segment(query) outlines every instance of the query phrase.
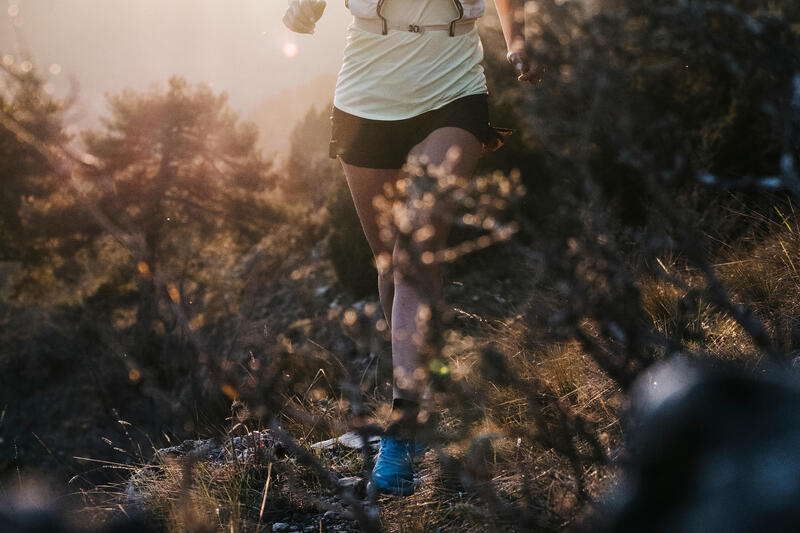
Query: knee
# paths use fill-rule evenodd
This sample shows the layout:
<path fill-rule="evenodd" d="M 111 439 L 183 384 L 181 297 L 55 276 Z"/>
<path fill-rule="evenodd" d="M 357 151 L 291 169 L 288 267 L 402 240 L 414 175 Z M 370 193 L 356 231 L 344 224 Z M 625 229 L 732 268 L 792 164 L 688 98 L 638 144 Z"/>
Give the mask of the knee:
<path fill-rule="evenodd" d="M 412 286 L 421 294 L 432 297 L 437 297 L 441 291 L 442 281 L 442 269 L 433 252 L 405 249 L 401 247 L 396 247 L 392 259 L 392 277 L 396 285 L 401 283 Z"/>

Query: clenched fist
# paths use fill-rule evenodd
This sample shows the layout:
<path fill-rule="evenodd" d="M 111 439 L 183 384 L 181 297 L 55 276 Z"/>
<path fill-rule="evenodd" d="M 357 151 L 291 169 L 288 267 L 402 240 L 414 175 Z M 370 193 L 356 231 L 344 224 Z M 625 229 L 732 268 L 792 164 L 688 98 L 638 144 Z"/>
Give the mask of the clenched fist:
<path fill-rule="evenodd" d="M 323 0 L 291 0 L 288 8 L 283 18 L 284 25 L 292 31 L 299 33 L 313 34 L 316 22 L 321 18 L 327 3 Z"/>

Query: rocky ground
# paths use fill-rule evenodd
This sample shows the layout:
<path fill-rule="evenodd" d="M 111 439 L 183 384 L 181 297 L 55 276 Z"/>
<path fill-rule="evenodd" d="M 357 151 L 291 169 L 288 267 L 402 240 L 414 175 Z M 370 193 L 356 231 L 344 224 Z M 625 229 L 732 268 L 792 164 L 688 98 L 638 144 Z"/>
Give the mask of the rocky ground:
<path fill-rule="evenodd" d="M 253 531 L 360 531 L 357 522 L 352 519 L 352 507 L 335 491 L 320 485 L 314 474 L 296 479 L 287 470 L 296 460 L 269 431 L 261 430 L 237 436 L 185 441 L 178 445 L 156 450 L 150 463 L 134 473 L 124 492 L 123 505 L 127 510 L 143 509 L 160 514 L 163 521 L 176 520 L 174 505 L 162 506 L 164 500 L 174 499 L 180 483 L 175 480 L 182 465 L 202 466 L 195 479 L 244 479 L 251 495 L 237 495 L 251 507 L 253 516 L 262 503 L 259 499 L 269 478 L 269 496 L 260 514 L 262 520 L 251 525 Z M 254 321 L 253 332 L 262 325 L 282 338 L 289 339 L 297 353 L 340 357 L 351 372 L 360 372 L 362 383 L 372 381 L 370 402 L 378 402 L 390 392 L 385 381 L 390 345 L 378 326 L 382 314 L 376 296 L 355 301 L 336 286 L 330 267 L 325 261 L 313 261 L 294 268 L 290 274 L 291 286 L 275 281 L 273 287 L 266 287 L 259 304 L 264 316 Z M 453 312 L 453 328 L 465 335 L 474 334 L 491 323 L 514 319 L 525 305 L 530 286 L 536 282 L 535 258 L 516 244 L 510 243 L 472 255 L 469 261 L 448 265 L 446 298 Z M 363 503 L 365 487 L 360 439 L 351 433 L 329 436 L 313 433 L 323 438 L 315 441 L 294 433 L 299 444 L 316 455 L 336 478 L 336 483 L 348 489 Z M 440 473 L 434 452 L 421 456 L 420 481 L 433 486 Z M 470 497 L 458 491 L 456 506 L 469 507 Z M 381 505 L 391 508 L 401 504 L 386 497 Z M 273 462 L 276 466 L 271 475 L 263 469 Z M 326 409 L 324 399 L 311 407 Z M 287 427 L 287 431 L 298 433 L 302 428 Z M 373 454 L 377 444 L 376 437 L 370 443 Z M 282 463 L 287 471 L 274 474 Z"/>
<path fill-rule="evenodd" d="M 157 482 L 153 476 L 154 470 L 176 464 L 195 464 L 200 461 L 212 468 L 224 470 L 226 466 L 235 465 L 240 468 L 252 467 L 266 455 L 279 460 L 287 457 L 284 447 L 266 431 L 256 431 L 244 436 L 236 437 L 225 443 L 220 439 L 190 440 L 174 446 L 157 450 L 150 465 L 145 466 L 134 473 L 126 488 L 122 504 L 130 514 L 137 511 L 147 512 L 153 482 Z M 277 532 L 286 531 L 359 531 L 358 524 L 347 518 L 348 509 L 341 496 L 333 495 L 318 498 L 319 508 L 305 511 L 291 510 L 270 510 L 270 522 L 262 524 L 265 530 Z M 356 434 L 348 433 L 337 438 L 313 444 L 310 448 L 335 453 L 360 449 L 360 440 Z M 360 476 L 338 477 L 339 485 L 354 492 L 358 497 L 365 497 L 365 481 Z M 371 451 L 376 451 L 378 438 L 372 438 L 370 442 Z"/>

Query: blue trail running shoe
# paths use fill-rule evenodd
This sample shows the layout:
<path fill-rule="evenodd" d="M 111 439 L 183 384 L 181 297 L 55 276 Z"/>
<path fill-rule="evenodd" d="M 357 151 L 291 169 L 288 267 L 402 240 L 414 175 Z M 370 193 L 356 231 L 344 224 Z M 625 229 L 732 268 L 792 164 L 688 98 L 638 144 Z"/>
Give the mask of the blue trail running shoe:
<path fill-rule="evenodd" d="M 382 437 L 380 443 L 380 447 L 372 473 L 372 482 L 379 492 L 397 495 L 411 495 L 414 491 L 414 479 L 413 456 L 415 449 L 415 444 L 413 440 L 390 437 Z"/>

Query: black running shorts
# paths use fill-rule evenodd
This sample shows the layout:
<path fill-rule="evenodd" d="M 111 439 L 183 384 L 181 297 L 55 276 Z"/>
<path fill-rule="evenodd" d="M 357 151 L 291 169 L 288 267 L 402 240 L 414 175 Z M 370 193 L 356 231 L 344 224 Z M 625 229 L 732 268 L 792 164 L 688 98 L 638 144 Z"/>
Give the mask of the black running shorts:
<path fill-rule="evenodd" d="M 476 94 L 457 99 L 440 108 L 404 120 L 373 120 L 354 116 L 334 107 L 332 117 L 332 138 L 330 144 L 330 158 L 340 158 L 348 164 L 360 167 L 379 169 L 400 169 L 405 163 L 410 150 L 422 141 L 434 130 L 444 127 L 457 127 L 470 131 L 484 146 L 491 142 L 494 132 L 489 124 L 488 115 L 488 96 L 484 94 Z"/>

